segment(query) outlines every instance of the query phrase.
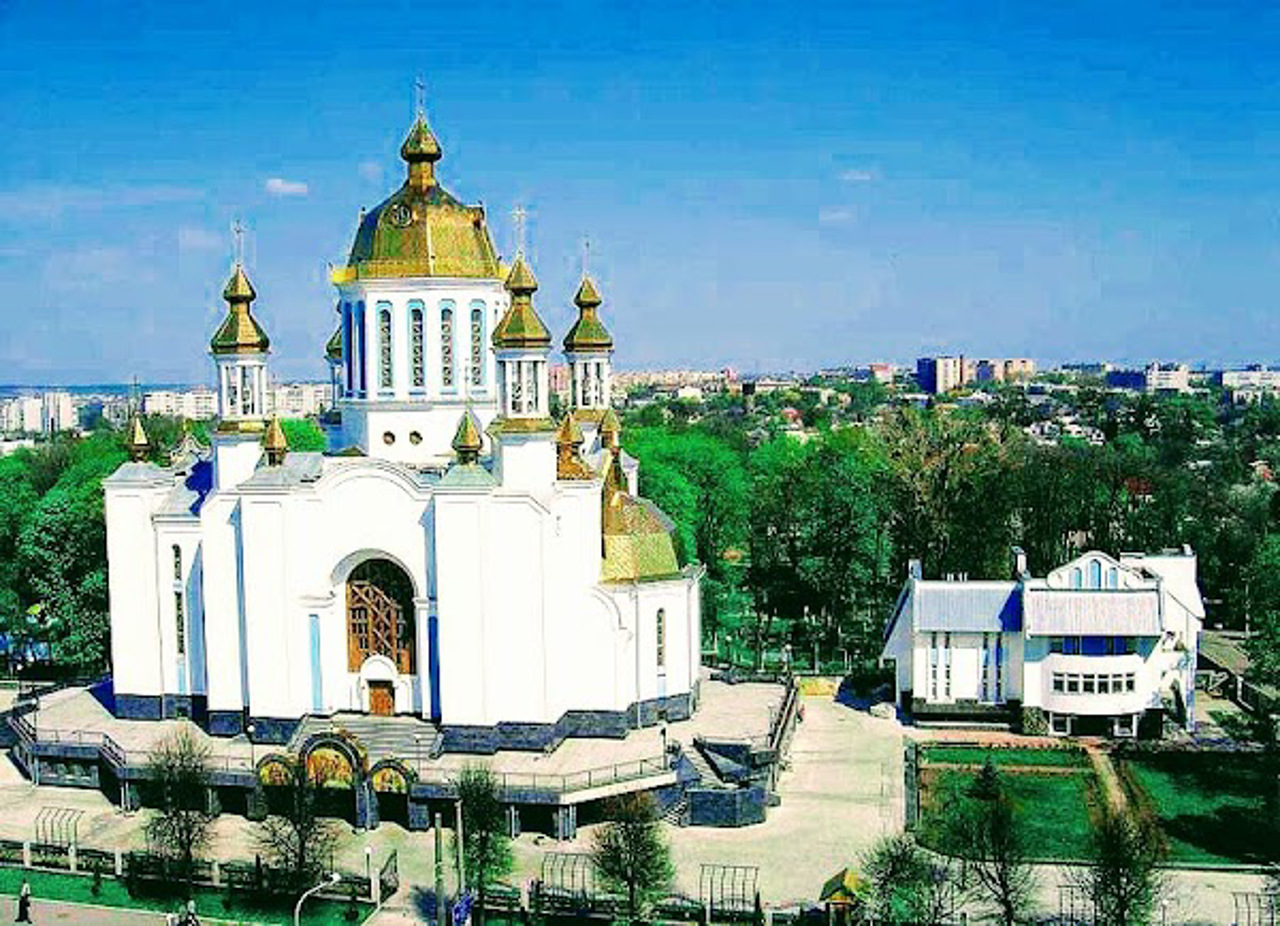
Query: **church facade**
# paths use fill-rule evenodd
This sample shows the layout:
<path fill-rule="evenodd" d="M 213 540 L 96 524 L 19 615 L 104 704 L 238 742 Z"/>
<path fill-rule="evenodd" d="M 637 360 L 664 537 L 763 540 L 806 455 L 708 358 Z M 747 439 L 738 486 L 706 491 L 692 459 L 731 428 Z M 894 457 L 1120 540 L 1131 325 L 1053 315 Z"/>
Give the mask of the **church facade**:
<path fill-rule="evenodd" d="M 610 408 L 612 339 L 599 317 L 599 290 L 585 273 L 575 298 L 579 317 L 561 344 L 573 375 L 569 411 L 557 422 L 550 415 L 551 335 L 533 305 L 538 282 L 522 252 L 506 266 L 495 252 L 482 207 L 464 205 L 442 188 L 435 174 L 441 146 L 420 114 L 401 149 L 408 176 L 395 194 L 362 215 L 348 261 L 333 272 L 339 322 L 326 350 L 337 401 L 325 420 L 327 452 L 290 451 L 280 422 L 265 415 L 269 340 L 253 311 L 256 293 L 238 262 L 226 287 L 227 316 L 211 341 L 221 416 L 208 449 L 186 441 L 167 466 L 146 462 L 147 438 L 140 422 L 133 423 L 133 459 L 105 481 L 115 712 L 130 719 L 189 716 L 214 734 L 285 743 L 304 717 L 345 712 L 418 717 L 437 725 L 443 750 L 543 749 L 568 736 L 621 736 L 636 726 L 689 716 L 695 706 L 700 665 L 699 567 L 678 565 L 668 518 L 637 493 L 637 464 L 620 449 L 618 419 Z"/>

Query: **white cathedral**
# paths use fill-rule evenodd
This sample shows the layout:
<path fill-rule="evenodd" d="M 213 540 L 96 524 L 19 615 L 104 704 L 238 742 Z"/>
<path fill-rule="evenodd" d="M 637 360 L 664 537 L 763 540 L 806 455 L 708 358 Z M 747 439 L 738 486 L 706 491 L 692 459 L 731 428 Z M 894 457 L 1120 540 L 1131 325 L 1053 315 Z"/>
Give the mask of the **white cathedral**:
<path fill-rule="evenodd" d="M 279 421 L 266 415 L 268 337 L 252 312 L 255 291 L 238 261 L 224 291 L 229 312 L 211 340 L 221 417 L 208 449 L 187 440 L 165 467 L 146 461 L 149 441 L 136 419 L 130 440 L 133 458 L 105 481 L 115 713 L 133 719 L 189 716 L 217 736 L 251 731 L 254 740 L 283 743 L 307 714 L 413 715 L 438 725 L 445 750 L 545 749 L 568 736 L 621 736 L 636 726 L 688 716 L 695 706 L 700 664 L 699 567 L 679 567 L 666 515 L 637 495 L 637 464 L 620 449 L 618 419 L 610 407 L 612 339 L 599 318 L 599 291 L 585 274 L 575 297 L 579 317 L 563 341 L 571 376 L 570 410 L 557 424 L 549 415 L 551 337 L 532 303 L 538 283 L 521 252 L 505 267 L 495 252 L 482 207 L 463 205 L 439 185 L 435 172 L 442 150 L 421 114 L 400 149 L 408 176 L 397 192 L 362 216 L 346 265 L 333 271 L 340 323 L 327 348 L 336 404 L 325 420 L 328 452 L 291 452 Z"/>

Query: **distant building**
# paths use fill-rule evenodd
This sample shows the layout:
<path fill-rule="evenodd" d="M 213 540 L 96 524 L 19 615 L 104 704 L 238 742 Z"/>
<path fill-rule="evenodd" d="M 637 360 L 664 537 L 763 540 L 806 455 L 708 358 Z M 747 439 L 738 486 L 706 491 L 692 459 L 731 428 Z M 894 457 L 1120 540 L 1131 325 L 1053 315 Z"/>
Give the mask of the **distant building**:
<path fill-rule="evenodd" d="M 206 420 L 214 418 L 217 413 L 217 395 L 212 389 L 202 387 L 190 390 L 155 390 L 144 393 L 142 397 L 142 411 L 144 415 L 159 415 L 184 418 L 192 420 Z"/>
<path fill-rule="evenodd" d="M 876 381 L 884 385 L 891 385 L 894 381 L 894 367 L 888 363 L 877 362 L 853 368 L 851 379 L 862 382 Z"/>
<path fill-rule="evenodd" d="M 1111 388 L 1151 392 L 1166 392 L 1187 393 L 1191 391 L 1189 367 L 1185 364 L 1173 363 L 1153 363 L 1141 370 L 1131 369 L 1111 369 L 1106 374 L 1106 385 Z"/>
<path fill-rule="evenodd" d="M 298 418 L 318 415 L 333 406 L 333 385 L 327 382 L 301 382 L 286 384 L 275 384 L 268 390 L 267 401 L 267 411 L 283 417 Z"/>
<path fill-rule="evenodd" d="M 961 356 L 920 357 L 917 361 L 916 376 L 917 382 L 921 389 L 928 393 L 936 395 L 952 391 L 968 381 L 965 377 L 966 360 Z"/>
<path fill-rule="evenodd" d="M 1084 376 L 1104 376 L 1114 369 L 1114 365 L 1108 362 L 1088 361 L 1090 362 L 1078 362 L 1061 364 L 1058 368 L 1059 372 Z"/>
<path fill-rule="evenodd" d="M 1242 370 L 1224 370 L 1212 374 L 1211 381 L 1228 391 L 1233 401 L 1240 402 L 1255 401 L 1264 396 L 1280 392 L 1280 369 L 1267 368 L 1260 365 L 1251 365 Z"/>
<path fill-rule="evenodd" d="M 980 718 L 1033 708 L 1043 712 L 1051 734 L 1060 735 L 1160 736 L 1166 698 L 1183 709 L 1188 729 L 1193 725 L 1196 652 L 1204 611 L 1196 576 L 1196 557 L 1186 547 L 1180 554 L 1122 554 L 1119 559 L 1091 551 L 1039 578 L 1029 576 L 1021 550 L 1015 550 L 1014 576 L 1008 581 L 925 580 L 915 560 L 890 620 L 881 659 L 894 667 L 899 704 L 917 716 Z"/>

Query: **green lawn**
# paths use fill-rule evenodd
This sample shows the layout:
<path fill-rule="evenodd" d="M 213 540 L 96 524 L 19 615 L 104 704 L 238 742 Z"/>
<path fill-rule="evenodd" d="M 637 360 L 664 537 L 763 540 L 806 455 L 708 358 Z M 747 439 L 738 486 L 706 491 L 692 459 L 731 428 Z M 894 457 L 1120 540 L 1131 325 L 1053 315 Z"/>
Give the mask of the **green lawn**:
<path fill-rule="evenodd" d="M 1150 800 L 1169 842 L 1169 856 L 1172 861 L 1201 864 L 1252 863 L 1276 857 L 1277 847 L 1271 844 L 1267 827 L 1262 825 L 1264 780 L 1261 757 L 1253 754 L 1169 753 L 1132 754 L 1124 760 L 1131 781 L 1135 781 Z"/>
<path fill-rule="evenodd" d="M 4 867 L 0 869 L 0 895 L 17 895 L 24 877 L 30 881 L 33 896 L 37 899 L 55 899 L 68 902 L 163 912 L 178 911 L 182 903 L 181 899 L 150 896 L 129 896 L 123 883 L 111 878 L 103 878 L 98 895 L 92 892 L 92 878 L 81 875 L 52 873 Z M 197 888 L 195 897 L 198 913 L 203 917 L 237 921 L 251 921 L 256 924 L 292 924 L 292 901 L 269 906 L 254 904 L 237 896 L 230 910 L 223 905 L 224 892 L 208 888 Z M 347 904 L 311 898 L 305 903 L 302 921 L 311 926 L 346 926 L 353 921 L 346 919 Z M 361 903 L 359 918 L 354 922 L 363 922 L 372 912 L 372 905 Z"/>
<path fill-rule="evenodd" d="M 1008 773 L 1000 778 L 1014 803 L 1017 815 L 1024 827 L 1029 848 L 1035 858 L 1047 860 L 1072 860 L 1081 858 L 1087 849 L 1090 831 L 1089 800 L 1094 781 L 1093 773 L 1083 771 L 1070 774 Z M 955 803 L 953 795 L 968 787 L 974 777 L 973 773 L 950 769 L 936 769 L 922 776 L 922 820 L 920 831 L 922 842 L 939 851 L 946 852 L 948 847 L 942 843 L 936 826 L 939 810 Z"/>
<path fill-rule="evenodd" d="M 921 750 L 922 760 L 926 763 L 943 763 L 982 766 L 988 757 L 998 766 L 1032 766 L 1085 768 L 1090 764 L 1083 750 L 1075 747 L 1065 748 L 996 748 L 976 746 L 934 744 L 923 746 Z"/>

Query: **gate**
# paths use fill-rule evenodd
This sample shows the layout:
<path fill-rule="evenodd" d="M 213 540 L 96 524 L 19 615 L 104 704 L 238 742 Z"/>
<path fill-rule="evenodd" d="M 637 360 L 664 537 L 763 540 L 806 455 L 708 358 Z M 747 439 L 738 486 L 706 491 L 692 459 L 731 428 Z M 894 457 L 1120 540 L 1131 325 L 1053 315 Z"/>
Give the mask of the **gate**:
<path fill-rule="evenodd" d="M 398 872 L 398 861 L 397 852 L 393 850 L 381 867 L 378 875 L 380 890 L 380 899 L 383 903 L 398 891 L 400 883 Z"/>

